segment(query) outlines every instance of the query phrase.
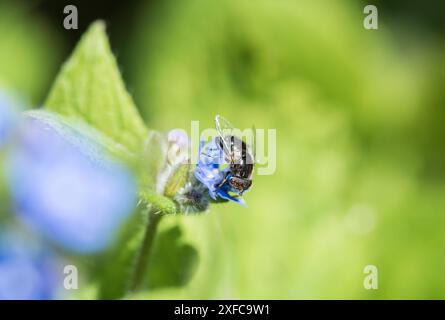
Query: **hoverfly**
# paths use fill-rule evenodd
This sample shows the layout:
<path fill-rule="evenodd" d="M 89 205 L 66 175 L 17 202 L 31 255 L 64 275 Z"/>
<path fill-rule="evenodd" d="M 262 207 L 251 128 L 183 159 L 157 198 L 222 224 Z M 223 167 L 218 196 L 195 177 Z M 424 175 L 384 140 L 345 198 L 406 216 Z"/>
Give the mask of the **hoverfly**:
<path fill-rule="evenodd" d="M 229 170 L 226 170 L 223 180 L 217 185 L 217 188 L 223 188 L 227 183 L 230 188 L 228 189 L 240 196 L 252 186 L 252 177 L 254 166 L 254 159 L 246 143 L 238 137 L 233 134 L 234 127 L 223 117 L 218 114 L 215 118 L 215 125 L 219 136 L 215 138 L 217 145 L 224 154 L 224 157 L 229 166 Z"/>

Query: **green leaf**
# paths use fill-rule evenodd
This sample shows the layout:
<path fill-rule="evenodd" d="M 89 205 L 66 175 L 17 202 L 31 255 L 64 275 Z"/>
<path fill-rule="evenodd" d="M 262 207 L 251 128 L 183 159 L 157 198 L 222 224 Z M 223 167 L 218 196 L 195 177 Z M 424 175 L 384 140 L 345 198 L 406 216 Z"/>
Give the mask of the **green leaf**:
<path fill-rule="evenodd" d="M 146 227 L 148 219 L 148 215 L 146 210 L 140 210 L 125 226 L 121 235 L 115 246 L 110 250 L 98 267 L 96 273 L 99 279 L 99 286 L 98 299 L 119 299 L 124 297 L 130 288 L 130 282 L 133 277 L 135 261 L 139 253 L 141 244 L 144 237 Z"/>
<path fill-rule="evenodd" d="M 159 233 L 155 241 L 147 276 L 145 282 L 146 286 L 149 290 L 167 287 L 180 287 L 186 285 L 192 277 L 196 271 L 199 259 L 198 251 L 192 245 L 185 242 L 182 237 L 182 229 L 177 225 Z"/>
<path fill-rule="evenodd" d="M 111 51 L 105 31 L 105 26 L 103 22 L 99 21 L 93 24 L 82 38 L 71 56 L 62 68 L 45 103 L 45 108 L 65 116 L 79 118 L 124 146 L 131 152 L 138 153 L 142 148 L 147 135 L 147 130 L 130 95 L 126 90 L 115 59 Z"/>
<path fill-rule="evenodd" d="M 104 160 L 111 160 L 110 156 L 111 156 L 131 162 L 127 150 L 120 145 L 116 143 L 101 132 L 79 120 L 66 118 L 55 113 L 44 110 L 32 110 L 23 113 L 24 118 L 34 120 L 39 122 L 43 125 L 52 129 L 61 137 L 75 147 L 92 160 L 96 162 L 104 162 Z"/>

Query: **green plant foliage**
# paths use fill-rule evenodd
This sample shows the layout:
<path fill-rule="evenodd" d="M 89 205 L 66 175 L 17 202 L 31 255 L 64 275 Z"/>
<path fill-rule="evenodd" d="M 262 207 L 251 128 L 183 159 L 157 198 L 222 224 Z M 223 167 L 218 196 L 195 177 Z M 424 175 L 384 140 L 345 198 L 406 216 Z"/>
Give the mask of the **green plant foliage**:
<path fill-rule="evenodd" d="M 191 244 L 184 242 L 181 226 L 176 225 L 160 232 L 155 242 L 146 279 L 146 286 L 151 289 L 156 289 L 168 287 L 180 287 L 186 285 L 194 274 L 196 270 L 199 259 L 197 250 Z"/>
<path fill-rule="evenodd" d="M 144 162 L 146 166 L 146 174 L 143 178 L 144 180 L 144 184 L 149 188 L 154 189 L 157 183 L 157 178 L 159 174 L 165 165 L 167 153 L 167 143 L 166 139 L 163 135 L 158 132 L 154 131 L 150 131 L 147 138 L 145 145 L 143 154 Z"/>
<path fill-rule="evenodd" d="M 105 24 L 99 21 L 93 24 L 82 38 L 71 56 L 63 66 L 44 105 L 49 110 L 54 111 L 65 116 L 79 118 L 127 148 L 131 152 L 136 153 L 140 151 L 147 136 L 147 130 L 122 80 L 114 57 L 111 52 L 105 31 Z"/>
<path fill-rule="evenodd" d="M 122 146 L 118 144 L 101 132 L 90 126 L 78 119 L 67 118 L 56 113 L 43 110 L 32 110 L 24 113 L 24 116 L 29 118 L 34 119 L 56 131 L 62 138 L 78 148 L 86 155 L 94 161 L 103 162 L 103 157 L 109 157 L 111 155 L 121 159 L 132 160 L 129 156 L 127 150 Z"/>
<path fill-rule="evenodd" d="M 177 209 L 176 205 L 171 199 L 161 195 L 157 194 L 154 190 L 149 189 L 141 191 L 140 197 L 141 195 L 141 200 L 148 204 L 152 206 L 154 211 L 163 214 L 173 214 L 177 213 Z"/>
<path fill-rule="evenodd" d="M 166 165 L 166 140 L 163 135 L 154 131 L 148 132 L 120 76 L 115 59 L 111 52 L 102 22 L 95 22 L 83 37 L 72 55 L 64 65 L 56 80 L 45 104 L 45 110 L 27 112 L 27 116 L 37 119 L 52 127 L 62 136 L 97 161 L 102 160 L 94 158 L 102 148 L 112 155 L 125 160 L 130 164 L 134 164 L 140 179 L 140 209 L 124 226 L 120 236 L 112 247 L 91 268 L 91 278 L 97 277 L 98 288 L 97 293 L 100 298 L 113 299 L 124 298 L 132 289 L 132 285 L 138 265 L 145 265 L 139 260 L 147 258 L 140 252 L 144 249 L 144 239 L 149 228 L 149 214 L 177 214 L 177 206 L 171 199 L 157 193 L 156 188 L 158 174 Z M 165 235 L 160 241 L 161 247 L 156 250 L 158 260 L 165 254 L 170 260 L 172 256 L 177 256 L 177 262 L 185 264 L 172 266 L 164 272 L 157 271 L 149 277 L 155 287 L 185 284 L 193 272 L 192 264 L 196 262 L 197 252 L 191 245 L 183 243 L 178 239 L 181 233 L 177 231 L 168 238 L 171 242 L 165 244 Z M 153 288 L 148 282 L 139 289 L 144 290 Z"/>
<path fill-rule="evenodd" d="M 242 128 L 252 127 L 277 130 L 277 171 L 271 176 L 254 175 L 252 190 L 245 194 L 249 209 L 213 205 L 210 216 L 188 219 L 183 230 L 199 249 L 200 260 L 203 265 L 187 286 L 155 297 L 174 298 L 285 298 L 443 298 L 445 257 L 442 252 L 445 197 L 443 173 L 444 153 L 444 53 L 443 40 L 418 35 L 418 43 L 408 27 L 388 18 L 379 5 L 379 28 L 376 32 L 363 29 L 363 5 L 356 1 L 305 0 L 299 1 L 240 0 L 164 2 L 157 7 L 149 6 L 140 10 L 138 33 L 128 50 L 133 56 L 128 62 L 132 67 L 131 79 L 135 86 L 135 100 L 146 109 L 142 113 L 159 128 L 190 128 L 190 120 L 200 120 L 200 128 L 211 127 L 214 114 L 222 114 Z M 368 264 L 376 264 L 382 272 L 379 290 L 363 290 L 363 267 Z"/>
<path fill-rule="evenodd" d="M 101 261 L 99 266 L 95 268 L 94 274 L 99 278 L 99 289 L 98 298 L 103 299 L 118 299 L 124 297 L 129 289 L 134 275 L 134 269 L 136 261 L 144 235 L 148 219 L 148 215 L 146 210 L 140 210 L 127 224 L 115 246 L 105 255 Z"/>

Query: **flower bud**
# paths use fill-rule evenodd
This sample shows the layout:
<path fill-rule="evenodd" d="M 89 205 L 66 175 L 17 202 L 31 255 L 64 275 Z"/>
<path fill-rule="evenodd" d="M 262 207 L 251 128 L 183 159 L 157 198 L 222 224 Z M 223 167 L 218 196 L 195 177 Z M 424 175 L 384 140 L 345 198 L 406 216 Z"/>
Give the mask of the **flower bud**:
<path fill-rule="evenodd" d="M 190 168 L 190 164 L 181 164 L 183 165 L 178 165 L 172 172 L 168 179 L 168 180 L 165 187 L 164 194 L 165 196 L 173 198 L 181 188 L 185 185 L 189 178 Z"/>

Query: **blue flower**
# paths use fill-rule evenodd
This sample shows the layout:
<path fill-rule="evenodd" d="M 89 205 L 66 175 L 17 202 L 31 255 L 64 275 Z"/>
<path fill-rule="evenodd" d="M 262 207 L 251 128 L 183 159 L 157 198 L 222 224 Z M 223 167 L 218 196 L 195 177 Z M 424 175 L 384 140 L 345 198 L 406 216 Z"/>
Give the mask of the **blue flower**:
<path fill-rule="evenodd" d="M 27 241 L 16 234 L 9 233 L 2 233 L 0 240 L 0 300 L 13 299 L 20 300 L 51 299 L 55 298 L 57 291 L 60 287 L 61 279 L 61 267 L 58 260 L 54 257 L 52 253 L 40 246 L 34 242 Z"/>
<path fill-rule="evenodd" d="M 81 253 L 92 253 L 104 249 L 114 238 L 121 224 L 134 210 L 136 199 L 136 185 L 134 177 L 128 168 L 102 155 L 97 155 L 101 149 L 91 141 L 81 136 L 76 137 L 77 145 L 61 136 L 55 129 L 35 118 L 24 121 L 18 143 L 8 156 L 8 178 L 11 194 L 20 218 L 47 238 L 70 250 Z M 96 156 L 88 155 L 84 150 L 93 150 Z"/>
<path fill-rule="evenodd" d="M 246 206 L 245 202 L 232 188 L 228 183 L 221 183 L 230 171 L 230 167 L 225 160 L 224 152 L 218 146 L 215 139 L 212 139 L 206 146 L 203 140 L 200 145 L 199 152 L 198 163 L 195 172 L 195 176 L 200 182 L 206 186 L 212 199 L 216 201 L 220 199 L 233 201 L 242 205 Z"/>
<path fill-rule="evenodd" d="M 8 141 L 10 139 L 16 125 L 17 119 L 17 112 L 15 104 L 9 97 L 4 94 L 5 93 L 0 92 L 0 148 L 2 148 Z"/>

